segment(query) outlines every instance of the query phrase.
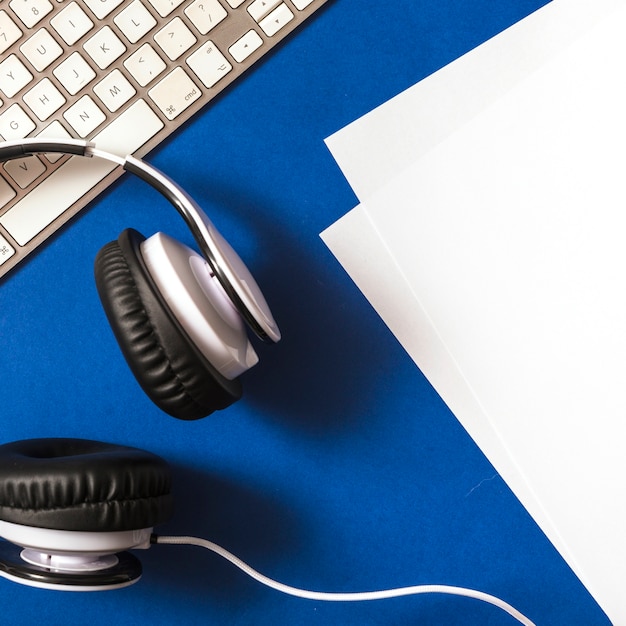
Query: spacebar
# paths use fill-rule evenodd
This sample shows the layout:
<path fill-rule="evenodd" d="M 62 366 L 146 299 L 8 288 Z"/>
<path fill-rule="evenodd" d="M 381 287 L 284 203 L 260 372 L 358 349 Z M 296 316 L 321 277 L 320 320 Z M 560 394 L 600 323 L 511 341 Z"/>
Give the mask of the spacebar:
<path fill-rule="evenodd" d="M 2 216 L 0 222 L 19 245 L 23 246 L 61 215 L 66 210 L 87 193 L 117 166 L 113 163 L 101 159 L 78 157 L 72 157 Z M 143 100 L 139 100 L 111 123 L 100 133 L 92 139 L 98 148 L 124 157 L 141 147 L 163 127 L 163 123 Z"/>

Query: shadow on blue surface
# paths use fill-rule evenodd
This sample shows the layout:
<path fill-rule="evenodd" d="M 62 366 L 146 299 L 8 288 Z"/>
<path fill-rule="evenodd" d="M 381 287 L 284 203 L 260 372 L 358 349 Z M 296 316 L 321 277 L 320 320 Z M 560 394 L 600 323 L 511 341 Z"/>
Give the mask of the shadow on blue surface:
<path fill-rule="evenodd" d="M 226 237 L 245 260 L 265 294 L 281 329 L 283 340 L 276 346 L 266 346 L 253 342 L 262 361 L 242 377 L 246 401 L 254 404 L 272 417 L 306 430 L 332 429 L 341 427 L 337 415 L 357 415 L 359 407 L 380 396 L 380 385 L 385 386 L 385 376 L 393 375 L 391 363 L 397 361 L 399 346 L 388 333 L 380 333 L 384 326 L 343 272 L 338 276 L 329 252 L 316 234 L 306 241 L 289 226 L 280 222 L 280 214 L 261 197 L 246 193 L 241 188 L 231 189 L 217 179 L 200 191 L 194 190 L 195 199 L 215 221 Z M 255 373 L 261 368 L 272 376 L 262 376 Z"/>
<path fill-rule="evenodd" d="M 231 481 L 205 471 L 174 465 L 172 469 L 174 488 L 175 512 L 171 521 L 156 529 L 157 534 L 189 535 L 222 542 L 225 547 L 237 545 L 237 551 L 252 558 L 275 553 L 290 554 L 303 539 L 295 536 L 298 523 L 291 511 L 277 499 L 271 499 L 266 492 L 261 494 L 248 486 Z M 154 568 L 156 583 L 180 592 L 181 598 L 230 595 L 236 593 L 242 582 L 242 576 L 231 566 L 202 548 L 181 546 L 155 546 L 146 554 L 145 569 Z M 154 561 L 160 561 L 156 568 Z"/>

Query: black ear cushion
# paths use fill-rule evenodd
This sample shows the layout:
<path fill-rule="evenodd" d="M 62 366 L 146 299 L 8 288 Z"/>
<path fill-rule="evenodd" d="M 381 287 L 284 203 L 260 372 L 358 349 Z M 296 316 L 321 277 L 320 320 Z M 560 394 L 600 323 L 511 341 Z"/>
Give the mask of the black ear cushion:
<path fill-rule="evenodd" d="M 134 448 L 80 439 L 52 439 L 26 440 L 0 445 L 0 520 L 27 526 L 50 529 L 93 532 L 133 530 L 152 527 L 167 520 L 172 513 L 171 480 L 169 467 L 163 459 L 153 454 Z"/>
<path fill-rule="evenodd" d="M 117 241 L 107 244 L 98 254 L 95 263 L 96 285 L 107 317 L 128 364 L 142 388 L 158 407 L 176 418 L 188 420 L 204 417 L 216 410 L 225 408 L 241 397 L 242 391 L 240 380 L 228 380 L 219 373 L 198 350 L 167 305 L 150 276 L 141 256 L 139 245 L 145 238 L 136 231 L 129 229 L 121 234 Z"/>

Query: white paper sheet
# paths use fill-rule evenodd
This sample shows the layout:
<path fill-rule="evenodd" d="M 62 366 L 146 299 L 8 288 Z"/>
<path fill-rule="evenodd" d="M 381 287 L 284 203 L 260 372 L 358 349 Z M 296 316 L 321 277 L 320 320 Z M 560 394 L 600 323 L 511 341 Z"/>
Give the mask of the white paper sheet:
<path fill-rule="evenodd" d="M 326 142 L 357 196 L 362 201 L 440 142 L 574 40 L 600 18 L 621 4 L 622 0 L 555 0 L 526 18 L 415 85 L 328 138 Z"/>
<path fill-rule="evenodd" d="M 552 47 L 495 94 L 488 89 L 449 123 L 443 121 L 428 143 L 411 153 L 405 150 L 393 170 L 383 172 L 374 185 L 357 186 L 367 201 L 322 236 L 441 395 L 614 622 L 626 624 L 626 605 L 621 588 L 626 576 L 625 502 L 626 458 L 622 453 L 626 396 L 621 390 L 626 378 L 626 293 L 623 276 L 626 265 L 624 242 L 626 103 L 624 72 L 626 5 L 615 1 L 580 2 L 571 0 L 552 3 L 528 19 L 527 35 L 534 38 L 543 14 L 553 24 L 555 14 L 574 25 L 558 49 Z M 344 151 L 339 164 L 351 170 L 350 181 L 372 179 L 358 159 Z M 446 81 L 454 93 L 455 70 L 447 69 L 449 79 L 438 82 L 431 95 L 444 98 Z M 510 42 L 517 50 L 524 42 L 522 22 Z M 592 6 L 595 20 L 579 18 Z M 397 110 L 387 123 L 397 130 Z M 501 55 L 507 44 L 490 44 Z M 374 126 L 384 123 L 384 106 Z M 478 54 L 478 65 L 492 57 Z M 376 131 L 367 140 L 376 145 Z M 336 150 L 336 137 L 328 144 Z"/>

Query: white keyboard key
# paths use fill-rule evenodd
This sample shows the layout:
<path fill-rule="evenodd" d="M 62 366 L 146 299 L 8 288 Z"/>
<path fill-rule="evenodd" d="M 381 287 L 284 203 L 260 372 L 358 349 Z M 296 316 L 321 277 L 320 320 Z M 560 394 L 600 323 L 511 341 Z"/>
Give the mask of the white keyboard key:
<path fill-rule="evenodd" d="M 31 184 L 46 171 L 45 165 L 36 155 L 28 156 L 5 163 L 4 169 L 19 186 L 23 189 L 27 188 Z"/>
<path fill-rule="evenodd" d="M 294 18 L 294 15 L 284 2 L 266 17 L 258 23 L 268 37 L 275 35 L 278 32 L 288 23 Z"/>
<path fill-rule="evenodd" d="M 272 10 L 276 8 L 280 3 L 281 5 L 282 0 L 254 0 L 247 8 L 248 13 L 252 16 L 254 20 L 258 22 L 264 17 Z"/>
<path fill-rule="evenodd" d="M 19 49 L 22 53 L 37 71 L 41 72 L 54 61 L 61 56 L 63 51 L 61 47 L 45 28 L 42 28 L 25 42 Z"/>
<path fill-rule="evenodd" d="M 292 2 L 297 9 L 301 11 L 303 10 L 311 4 L 314 0 L 292 0 Z"/>
<path fill-rule="evenodd" d="M 49 0 L 12 0 L 8 3 L 10 7 L 27 28 L 32 28 L 52 10 L 53 6 Z"/>
<path fill-rule="evenodd" d="M 117 69 L 115 69 L 101 81 L 92 88 L 94 92 L 111 113 L 116 111 L 136 94 L 136 90 L 125 76 Z"/>
<path fill-rule="evenodd" d="M 49 78 L 44 78 L 23 96 L 24 101 L 38 118 L 39 120 L 44 121 L 65 104 L 66 100 L 65 98 Z"/>
<path fill-rule="evenodd" d="M 2 178 L 0 178 L 0 207 L 4 206 L 7 203 L 14 197 L 15 197 L 16 193 L 10 185 Z"/>
<path fill-rule="evenodd" d="M 140 99 L 135 102 L 127 109 L 113 120 L 110 124 L 93 138 L 97 146 L 106 151 L 123 156 L 133 153 L 142 146 L 164 126 L 163 122 L 144 100 Z"/>
<path fill-rule="evenodd" d="M 15 103 L 8 108 L 7 110 L 0 114 L 0 135 L 4 140 L 21 139 L 25 137 L 35 129 L 36 125 L 19 104 Z"/>
<path fill-rule="evenodd" d="M 71 95 L 75 95 L 96 76 L 95 72 L 78 52 L 75 52 L 53 70 L 53 74 Z"/>
<path fill-rule="evenodd" d="M 164 62 L 152 47 L 147 43 L 142 46 L 124 62 L 124 65 L 134 78 L 142 87 L 147 85 L 166 69 L 166 65 Z"/>
<path fill-rule="evenodd" d="M 12 54 L 6 59 L 0 62 L 0 88 L 7 98 L 11 98 L 14 96 L 33 79 L 33 75 L 28 70 L 24 64 L 18 59 L 16 55 Z"/>
<path fill-rule="evenodd" d="M 15 254 L 15 250 L 4 237 L 0 233 L 0 266 L 11 257 Z M 0 180 L 0 184 L 5 181 Z M 2 199 L 0 194 L 0 203 Z"/>
<path fill-rule="evenodd" d="M 224 19 L 228 16 L 227 12 L 219 2 L 218 0 L 195 0 L 192 4 L 185 8 L 184 12 L 200 34 L 205 35 Z"/>
<path fill-rule="evenodd" d="M 81 138 L 84 138 L 91 134 L 96 128 L 106 120 L 106 116 L 89 95 L 84 95 L 73 105 L 64 112 L 63 116 Z"/>
<path fill-rule="evenodd" d="M 134 0 L 130 5 L 114 17 L 114 21 L 129 41 L 131 43 L 135 43 L 151 30 L 157 23 L 157 21 L 140 0 Z"/>
<path fill-rule="evenodd" d="M 85 3 L 98 19 L 102 19 L 108 15 L 125 0 L 84 0 Z"/>
<path fill-rule="evenodd" d="M 70 134 L 61 124 L 57 119 L 40 132 L 37 136 L 53 139 L 67 139 L 72 138 Z M 44 156 L 50 163 L 55 163 L 64 157 L 64 155 L 60 153 L 45 153 Z"/>
<path fill-rule="evenodd" d="M 185 1 L 183 0 L 149 0 L 150 3 L 159 14 L 161 17 L 165 17 L 171 13 L 177 7 Z"/>
<path fill-rule="evenodd" d="M 100 69 L 106 69 L 110 65 L 126 51 L 126 47 L 109 26 L 105 26 L 93 36 L 84 43 L 83 48 Z"/>
<path fill-rule="evenodd" d="M 155 34 L 154 38 L 157 43 L 165 53 L 171 60 L 175 60 L 187 51 L 192 46 L 197 42 L 196 38 L 188 27 L 184 23 L 180 17 L 176 17 L 162 29 Z"/>
<path fill-rule="evenodd" d="M 67 45 L 73 45 L 83 36 L 89 32 L 94 26 L 93 22 L 81 7 L 76 2 L 72 2 L 57 15 L 51 19 L 51 25 Z"/>
<path fill-rule="evenodd" d="M 255 30 L 251 30 L 233 44 L 229 49 L 229 52 L 234 59 L 239 63 L 243 62 L 251 54 L 263 45 L 263 41 L 259 34 Z"/>
<path fill-rule="evenodd" d="M 208 41 L 187 59 L 187 63 L 207 88 L 214 86 L 225 75 L 232 70 L 232 66 L 218 48 L 210 41 Z"/>
<path fill-rule="evenodd" d="M 32 190 L 28 196 L 18 202 L 0 217 L 0 223 L 20 247 L 25 245 L 58 217 L 70 206 L 88 192 L 106 176 L 115 169 L 115 165 L 102 159 L 90 159 L 82 157 L 72 157 Z M 101 149 L 124 156 L 137 150 L 157 133 L 163 126 L 162 122 L 143 100 L 138 100 L 93 139 Z"/>
<path fill-rule="evenodd" d="M 9 47 L 19 39 L 22 34 L 20 29 L 5 11 L 0 11 L 0 54 L 4 53 Z"/>
<path fill-rule="evenodd" d="M 167 76 L 148 92 L 149 95 L 166 117 L 171 121 L 186 109 L 201 96 L 201 92 L 199 88 L 191 79 L 181 67 L 177 67 Z"/>

